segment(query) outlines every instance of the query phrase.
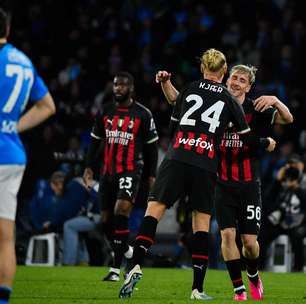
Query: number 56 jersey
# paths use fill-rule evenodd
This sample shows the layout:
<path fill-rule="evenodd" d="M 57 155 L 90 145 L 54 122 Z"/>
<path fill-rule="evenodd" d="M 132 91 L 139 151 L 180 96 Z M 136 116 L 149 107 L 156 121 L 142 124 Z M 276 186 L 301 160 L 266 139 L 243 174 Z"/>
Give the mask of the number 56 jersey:
<path fill-rule="evenodd" d="M 30 99 L 34 102 L 40 100 L 48 93 L 48 89 L 36 72 L 30 59 L 23 53 L 8 43 L 0 45 L 0 129 L 0 165 L 21 164 L 26 164 L 26 157 L 23 146 L 17 132 L 17 127 L 18 121 L 22 112 L 26 106 L 29 99 Z"/>
<path fill-rule="evenodd" d="M 231 121 L 236 127 L 239 134 L 246 133 L 250 130 L 244 116 L 244 112 L 240 104 L 234 99 L 223 85 L 209 80 L 203 79 L 190 84 L 182 90 L 177 99 L 171 119 L 172 124 L 176 124 L 173 140 L 170 146 L 166 158 L 173 159 L 193 165 L 207 170 L 212 172 L 216 172 L 218 159 L 218 153 L 219 145 L 226 127 Z"/>

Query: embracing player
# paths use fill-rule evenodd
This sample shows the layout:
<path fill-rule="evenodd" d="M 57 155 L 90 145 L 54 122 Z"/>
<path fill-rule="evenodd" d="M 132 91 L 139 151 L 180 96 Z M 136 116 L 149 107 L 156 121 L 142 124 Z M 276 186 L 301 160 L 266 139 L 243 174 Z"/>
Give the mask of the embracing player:
<path fill-rule="evenodd" d="M 218 148 L 225 129 L 231 120 L 234 124 L 239 134 L 248 133 L 250 129 L 244 117 L 244 112 L 239 104 L 221 83 L 227 68 L 226 58 L 223 53 L 215 49 L 209 49 L 203 53 L 201 63 L 201 70 L 203 78 L 191 83 L 185 87 L 177 98 L 171 119 L 173 132 L 172 143 L 159 169 L 154 187 L 150 195 L 147 210 L 135 242 L 133 258 L 133 266 L 118 295 L 122 298 L 131 296 L 136 283 L 143 277 L 141 268 L 145 254 L 154 241 L 157 225 L 164 214 L 166 209 L 171 207 L 183 194 L 188 195 L 192 213 L 192 227 L 193 231 L 192 244 L 192 259 L 194 275 L 190 299 L 208 300 L 212 298 L 203 291 L 203 286 L 208 260 L 208 235 L 210 219 L 212 211 L 218 156 Z"/>
<path fill-rule="evenodd" d="M 217 220 L 221 230 L 222 244 L 222 252 L 235 292 L 234 299 L 239 301 L 247 299 L 246 290 L 242 280 L 240 254 L 236 244 L 236 229 L 240 232 L 243 247 L 242 252 L 247 268 L 247 272 L 252 299 L 258 300 L 263 298 L 263 286 L 258 271 L 259 246 L 257 240 L 260 226 L 261 214 L 261 189 L 259 171 L 259 147 L 255 145 L 251 146 L 241 140 L 234 125 L 230 124 L 223 136 L 220 146 L 220 160 L 218 164 L 218 175 L 215 194 L 215 200 Z M 287 107 L 275 96 L 261 96 L 254 101 L 246 97 L 255 81 L 256 68 L 244 65 L 236 65 L 231 69 L 227 84 L 229 92 L 237 99 L 244 109 L 246 119 L 254 133 L 260 134 L 260 128 L 269 129 L 272 123 L 285 124 L 290 123 L 294 120 Z M 161 82 L 162 88 L 169 102 L 174 103 L 178 92 L 170 80 L 171 74 L 166 71 L 159 71 L 156 76 L 157 82 Z M 274 150 L 275 141 L 270 138 L 263 145 L 269 152 Z"/>

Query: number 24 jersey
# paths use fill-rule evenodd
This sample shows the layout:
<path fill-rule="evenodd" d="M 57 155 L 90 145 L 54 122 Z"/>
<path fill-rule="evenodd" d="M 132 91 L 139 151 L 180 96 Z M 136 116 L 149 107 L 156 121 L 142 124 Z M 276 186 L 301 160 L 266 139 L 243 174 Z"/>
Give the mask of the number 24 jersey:
<path fill-rule="evenodd" d="M 175 133 L 167 154 L 168 158 L 180 161 L 205 169 L 212 172 L 216 172 L 219 146 L 223 134 L 230 121 L 235 125 L 238 133 L 246 133 L 250 130 L 244 116 L 244 112 L 240 104 L 234 99 L 223 85 L 209 80 L 204 79 L 193 82 L 183 89 L 179 95 L 176 102 L 171 119 L 172 121 L 177 123 Z"/>

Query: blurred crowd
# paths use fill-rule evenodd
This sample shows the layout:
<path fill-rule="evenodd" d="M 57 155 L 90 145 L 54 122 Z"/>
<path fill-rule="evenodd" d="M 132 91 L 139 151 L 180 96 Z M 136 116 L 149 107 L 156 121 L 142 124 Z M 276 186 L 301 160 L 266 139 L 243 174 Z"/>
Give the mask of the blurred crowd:
<path fill-rule="evenodd" d="M 165 69 L 173 73 L 173 82 L 179 90 L 184 84 L 199 77 L 199 63 L 197 57 L 206 49 L 212 47 L 218 48 L 226 54 L 230 66 L 238 63 L 251 64 L 258 67 L 257 78 L 250 96 L 275 95 L 289 107 L 294 117 L 294 124 L 287 126 L 276 125 L 269 135 L 277 141 L 276 151 L 262 157 L 262 179 L 264 192 L 268 192 L 277 176 L 279 169 L 286 165 L 288 159 L 293 153 L 298 154 L 303 163 L 306 152 L 306 126 L 303 122 L 306 111 L 306 90 L 303 82 L 306 65 L 304 58 L 306 51 L 306 25 L 301 1 L 277 0 L 232 1 L 180 0 L 158 0 L 154 1 L 136 0 L 76 0 L 64 6 L 57 1 L 47 0 L 29 0 L 25 3 L 9 1 L 10 7 L 13 11 L 11 42 L 29 55 L 46 82 L 57 104 L 57 115 L 41 127 L 26 133 L 22 138 L 27 148 L 29 162 L 19 196 L 21 209 L 24 203 L 32 199 L 38 179 L 48 179 L 61 165 L 54 157 L 54 152 L 71 153 L 82 159 L 88 146 L 93 118 L 103 102 L 111 97 L 112 78 L 119 70 L 127 70 L 134 75 L 136 83 L 136 99 L 151 109 L 156 123 L 160 138 L 160 157 L 168 147 L 168 125 L 171 109 L 163 97 L 159 86 L 154 82 L 155 72 L 159 69 Z"/>

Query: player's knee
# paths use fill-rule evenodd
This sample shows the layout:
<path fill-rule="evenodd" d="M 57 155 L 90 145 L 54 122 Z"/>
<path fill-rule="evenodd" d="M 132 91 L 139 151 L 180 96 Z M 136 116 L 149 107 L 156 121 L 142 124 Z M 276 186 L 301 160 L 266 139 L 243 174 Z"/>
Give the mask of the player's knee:
<path fill-rule="evenodd" d="M 250 238 L 246 238 L 242 240 L 243 246 L 248 252 L 250 252 L 254 251 L 257 247 L 257 243 L 256 239 Z"/>
<path fill-rule="evenodd" d="M 159 221 L 163 215 L 166 209 L 166 205 L 156 201 L 150 201 L 148 204 L 146 211 L 145 216 L 151 216 L 155 218 Z"/>
<path fill-rule="evenodd" d="M 236 230 L 233 228 L 228 228 L 221 231 L 222 240 L 222 244 L 227 247 L 233 245 L 231 244 L 235 244 L 236 240 Z"/>
<path fill-rule="evenodd" d="M 201 212 L 194 210 L 192 213 L 192 224 L 193 232 L 196 233 L 197 231 L 201 231 L 208 232 L 210 227 L 210 220 L 211 216 L 209 214 Z"/>
<path fill-rule="evenodd" d="M 130 202 L 126 201 L 118 201 L 115 208 L 115 215 L 122 215 L 128 217 L 132 208 L 132 204 Z"/>

